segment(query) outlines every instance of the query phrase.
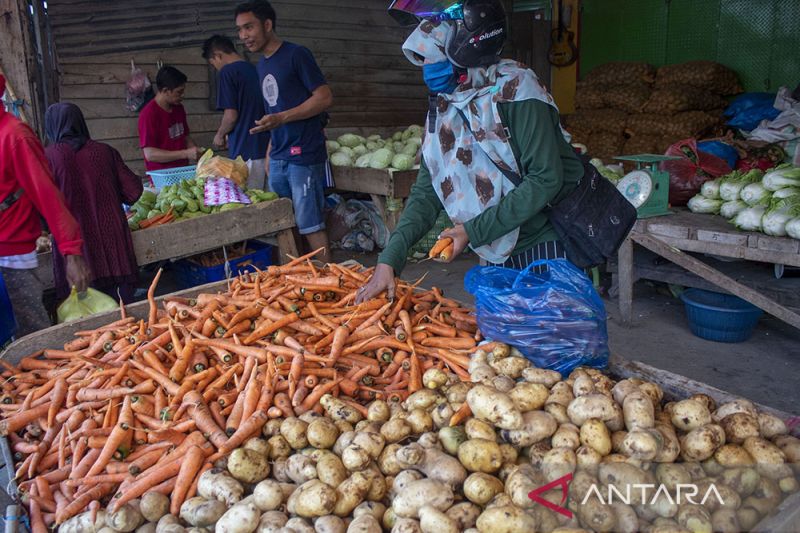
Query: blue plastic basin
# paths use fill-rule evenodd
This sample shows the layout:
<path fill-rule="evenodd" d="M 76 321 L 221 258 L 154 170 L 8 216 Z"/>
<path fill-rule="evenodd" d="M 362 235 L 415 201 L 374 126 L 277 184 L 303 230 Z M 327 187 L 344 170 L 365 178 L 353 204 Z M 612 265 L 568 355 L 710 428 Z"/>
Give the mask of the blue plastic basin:
<path fill-rule="evenodd" d="M 763 313 L 761 309 L 736 296 L 698 289 L 689 289 L 682 293 L 681 298 L 685 305 L 690 329 L 694 335 L 711 341 L 733 343 L 746 341 L 751 336 L 754 328 Z"/>

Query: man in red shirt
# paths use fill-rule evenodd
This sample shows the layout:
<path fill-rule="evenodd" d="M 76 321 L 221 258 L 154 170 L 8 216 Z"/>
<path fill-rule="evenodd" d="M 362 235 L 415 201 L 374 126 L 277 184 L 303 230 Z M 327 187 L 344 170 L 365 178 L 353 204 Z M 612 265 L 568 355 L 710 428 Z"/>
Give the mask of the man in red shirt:
<path fill-rule="evenodd" d="M 40 214 L 45 218 L 59 251 L 65 256 L 67 281 L 81 292 L 88 287 L 89 270 L 81 254 L 83 243 L 78 224 L 65 205 L 64 197 L 55 185 L 42 145 L 32 130 L 16 118 L 7 113 L 0 103 L 0 268 L 14 311 L 18 326 L 17 338 L 52 325 L 42 302 L 43 285 L 36 274 L 38 263 L 36 252 L 36 240 L 42 233 Z M 0 99 L 5 91 L 5 78 L 0 74 Z"/>
<path fill-rule="evenodd" d="M 186 113 L 182 105 L 187 79 L 186 75 L 174 67 L 164 66 L 158 72 L 156 78 L 157 94 L 142 110 L 139 117 L 138 125 L 140 144 L 144 154 L 146 169 L 150 171 L 186 166 L 197 160 L 201 151 L 190 137 Z"/>

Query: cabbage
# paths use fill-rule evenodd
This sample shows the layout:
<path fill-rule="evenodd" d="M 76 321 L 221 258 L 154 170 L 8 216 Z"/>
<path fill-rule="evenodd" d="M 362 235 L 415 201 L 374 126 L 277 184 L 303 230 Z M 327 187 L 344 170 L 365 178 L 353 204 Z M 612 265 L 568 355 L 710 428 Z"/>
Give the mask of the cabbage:
<path fill-rule="evenodd" d="M 374 142 L 380 140 L 381 140 L 381 136 L 376 134 L 377 135 L 372 135 L 368 136 L 366 140 L 369 141 Z"/>
<path fill-rule="evenodd" d="M 391 163 L 391 167 L 400 170 L 409 170 L 413 167 L 414 163 L 414 156 L 409 155 L 401 153 L 394 156 Z"/>
<path fill-rule="evenodd" d="M 339 150 L 341 146 L 338 142 L 329 140 L 327 141 L 326 142 L 326 148 L 329 155 Z"/>
<path fill-rule="evenodd" d="M 411 124 L 407 129 L 407 131 L 411 131 L 413 132 L 413 136 L 421 136 L 422 132 L 424 131 L 424 127 L 421 125 Z"/>
<path fill-rule="evenodd" d="M 368 153 L 363 155 L 359 156 L 355 163 L 355 167 L 360 168 L 367 168 L 370 166 L 370 162 L 372 154 Z"/>
<path fill-rule="evenodd" d="M 763 179 L 763 184 L 765 188 L 771 191 L 776 191 L 786 187 L 800 187 L 800 167 L 783 167 L 772 171 L 766 174 Z"/>
<path fill-rule="evenodd" d="M 715 214 L 719 212 L 722 202 L 721 200 L 710 199 L 701 195 L 697 195 L 690 199 L 687 205 L 690 210 L 695 213 Z"/>
<path fill-rule="evenodd" d="M 403 140 L 403 132 L 401 131 L 397 131 L 399 132 L 394 133 L 391 138 L 392 141 L 399 142 Z"/>
<path fill-rule="evenodd" d="M 761 231 L 761 222 L 767 208 L 763 206 L 758 206 L 756 207 L 751 207 L 741 210 L 732 222 L 739 229 L 745 231 Z"/>
<path fill-rule="evenodd" d="M 378 149 L 382 147 L 378 142 L 374 141 L 368 141 L 365 146 L 368 152 L 373 152 Z"/>
<path fill-rule="evenodd" d="M 784 199 L 797 194 L 800 194 L 800 188 L 794 187 L 787 187 L 777 191 L 773 193 L 772 198 L 776 200 Z"/>
<path fill-rule="evenodd" d="M 422 145 L 422 138 L 419 136 L 411 136 L 406 142 L 406 146 L 413 144 L 417 146 L 418 147 Z"/>
<path fill-rule="evenodd" d="M 771 198 L 771 194 L 764 187 L 759 181 L 755 183 L 751 183 L 743 187 L 740 192 L 740 198 L 749 206 L 764 205 L 768 204 Z"/>
<path fill-rule="evenodd" d="M 355 157 L 367 154 L 368 150 L 365 146 L 361 144 L 351 149 L 354 157 Z"/>
<path fill-rule="evenodd" d="M 800 239 L 800 217 L 798 217 L 793 219 L 786 223 L 785 229 L 788 236 L 795 239 Z"/>
<path fill-rule="evenodd" d="M 786 199 L 774 201 L 763 217 L 762 222 L 763 232 L 768 235 L 781 237 L 787 235 L 785 227 L 790 220 L 800 215 L 800 197 L 792 196 Z"/>
<path fill-rule="evenodd" d="M 348 133 L 344 134 L 337 139 L 338 143 L 342 146 L 352 148 L 362 143 L 358 135 Z"/>
<path fill-rule="evenodd" d="M 353 162 L 352 157 L 348 154 L 340 151 L 332 154 L 330 157 L 331 164 L 334 166 L 352 166 Z"/>
<path fill-rule="evenodd" d="M 700 193 L 707 198 L 714 199 L 720 199 L 720 191 L 721 179 L 717 178 L 706 182 L 702 185 Z"/>
<path fill-rule="evenodd" d="M 385 169 L 389 167 L 392 163 L 392 159 L 394 155 L 391 150 L 385 148 L 381 148 L 371 154 L 371 157 L 369 167 L 376 169 Z"/>
<path fill-rule="evenodd" d="M 415 157 L 420 147 L 415 144 L 406 144 L 400 152 L 400 154 L 403 154 Z"/>
<path fill-rule="evenodd" d="M 723 217 L 729 220 L 733 219 L 740 212 L 749 207 L 743 200 L 738 199 L 732 201 L 726 202 L 721 205 L 719 214 Z"/>
<path fill-rule="evenodd" d="M 764 174 L 758 169 L 754 169 L 744 174 L 738 171 L 732 173 L 722 179 L 720 187 L 720 196 L 723 200 L 730 201 L 738 199 L 742 188 L 751 183 L 759 181 Z"/>
<path fill-rule="evenodd" d="M 405 146 L 405 143 L 401 142 L 394 142 L 391 147 L 394 152 L 397 153 L 401 153 Z"/>
<path fill-rule="evenodd" d="M 354 158 L 354 154 L 352 148 L 350 148 L 346 146 L 341 146 L 337 152 L 347 154 L 350 158 Z"/>
<path fill-rule="evenodd" d="M 410 129 L 406 129 L 402 134 L 401 138 L 402 142 L 407 140 L 414 135 L 414 131 Z"/>

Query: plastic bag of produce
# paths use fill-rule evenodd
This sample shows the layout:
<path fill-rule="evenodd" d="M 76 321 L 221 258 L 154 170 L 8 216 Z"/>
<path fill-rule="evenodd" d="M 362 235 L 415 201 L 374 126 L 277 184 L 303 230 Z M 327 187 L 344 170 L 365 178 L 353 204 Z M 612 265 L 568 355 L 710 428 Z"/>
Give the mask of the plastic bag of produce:
<path fill-rule="evenodd" d="M 96 314 L 112 311 L 118 309 L 118 303 L 113 299 L 107 295 L 90 287 L 84 292 L 79 294 L 74 286 L 72 291 L 65 301 L 61 303 L 57 309 L 57 319 L 59 324 L 62 323 L 76 320 Z"/>
<path fill-rule="evenodd" d="M 731 169 L 723 159 L 707 153 L 699 151 L 695 139 L 685 139 L 674 144 L 668 148 L 665 155 L 678 157 L 681 159 L 661 162 L 661 170 L 668 172 L 670 177 L 669 203 L 674 206 L 686 205 L 691 198 L 699 193 L 704 182 L 730 173 Z"/>
<path fill-rule="evenodd" d="M 496 267 L 474 267 L 465 275 L 465 289 L 475 296 L 478 325 L 487 339 L 503 342 L 516 347 L 538 367 L 552 369 L 566 375 L 578 366 L 606 367 L 609 355 L 605 308 L 601 299 L 587 276 L 567 260 L 560 259 L 535 262 L 523 271 Z M 546 272 L 536 273 L 542 265 L 547 267 Z"/>
<path fill-rule="evenodd" d="M 241 188 L 246 188 L 247 179 L 249 175 L 249 170 L 245 161 L 239 156 L 234 160 L 220 156 L 215 156 L 212 150 L 208 150 L 204 154 L 198 161 L 197 166 L 196 176 L 202 178 L 227 178 L 233 181 Z"/>

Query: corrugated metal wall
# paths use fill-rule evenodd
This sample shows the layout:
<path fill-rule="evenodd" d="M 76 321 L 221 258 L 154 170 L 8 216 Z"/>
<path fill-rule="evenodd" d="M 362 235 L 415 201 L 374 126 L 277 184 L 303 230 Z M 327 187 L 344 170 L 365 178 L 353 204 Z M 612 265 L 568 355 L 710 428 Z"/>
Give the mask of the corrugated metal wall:
<path fill-rule="evenodd" d="M 189 76 L 186 106 L 193 135 L 198 143 L 209 146 L 220 117 L 209 106 L 209 80 L 214 78 L 200 55 L 199 44 L 212 33 L 223 33 L 235 39 L 234 9 L 236 0 L 130 0 L 123 2 L 104 0 L 50 0 L 48 6 L 59 61 L 61 98 L 76 102 L 86 113 L 92 136 L 116 146 L 137 171 L 143 168 L 136 130 L 136 116 L 124 110 L 125 87 L 132 59 L 154 79 L 157 60 L 178 67 Z M 310 47 L 334 91 L 335 101 L 330 124 L 332 135 L 344 130 L 374 131 L 403 126 L 424 120 L 427 93 L 419 69 L 409 64 L 399 49 L 409 30 L 400 27 L 387 15 L 385 3 L 371 0 L 349 0 L 345 3 L 332 0 L 284 0 L 276 3 L 278 33 L 282 38 Z"/>
<path fill-rule="evenodd" d="M 646 61 L 658 66 L 700 59 L 715 60 L 737 71 L 747 91 L 776 91 L 781 85 L 796 86 L 800 79 L 800 3 L 796 0 L 583 0 L 581 47 L 581 73 L 587 73 L 595 66 L 610 61 Z"/>

